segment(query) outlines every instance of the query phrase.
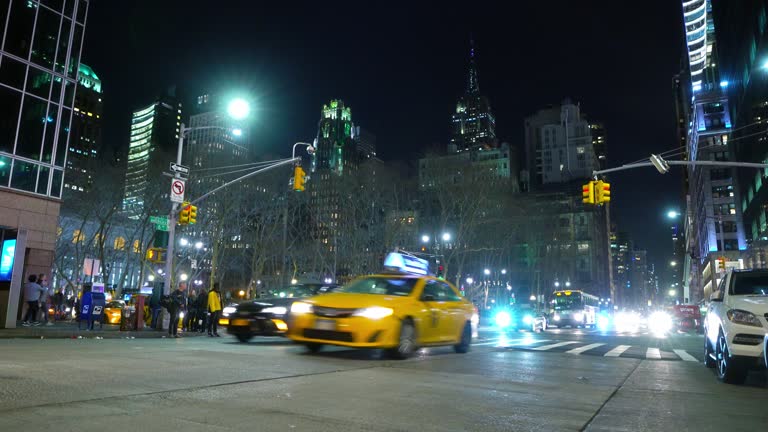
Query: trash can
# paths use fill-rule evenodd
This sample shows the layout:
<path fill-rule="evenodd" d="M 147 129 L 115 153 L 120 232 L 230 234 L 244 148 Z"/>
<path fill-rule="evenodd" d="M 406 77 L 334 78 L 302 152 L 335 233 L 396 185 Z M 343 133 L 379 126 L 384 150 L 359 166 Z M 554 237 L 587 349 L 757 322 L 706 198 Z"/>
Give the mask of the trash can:
<path fill-rule="evenodd" d="M 137 325 L 136 318 L 137 320 L 137 315 L 133 309 L 127 307 L 122 310 L 121 314 L 120 331 L 129 331 L 136 330 Z"/>

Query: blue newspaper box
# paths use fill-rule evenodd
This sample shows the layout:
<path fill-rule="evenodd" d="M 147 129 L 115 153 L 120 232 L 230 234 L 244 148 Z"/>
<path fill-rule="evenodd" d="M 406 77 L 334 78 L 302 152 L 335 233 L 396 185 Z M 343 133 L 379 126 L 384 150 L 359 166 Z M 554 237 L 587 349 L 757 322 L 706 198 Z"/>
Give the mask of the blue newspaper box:
<path fill-rule="evenodd" d="M 78 328 L 80 328 L 83 321 L 87 322 L 87 329 L 92 330 L 94 326 L 94 322 L 97 321 L 103 326 L 103 316 L 106 303 L 106 298 L 104 293 L 94 292 L 89 291 L 82 294 L 81 307 L 78 323 Z"/>

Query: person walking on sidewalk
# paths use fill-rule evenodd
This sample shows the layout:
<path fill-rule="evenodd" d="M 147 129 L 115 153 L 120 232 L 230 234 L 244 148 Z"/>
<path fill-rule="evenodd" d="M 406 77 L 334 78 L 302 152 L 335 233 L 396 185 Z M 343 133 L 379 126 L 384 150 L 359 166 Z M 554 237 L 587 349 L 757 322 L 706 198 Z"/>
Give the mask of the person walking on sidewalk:
<path fill-rule="evenodd" d="M 170 317 L 169 336 L 178 338 L 179 316 L 180 312 L 184 309 L 186 302 L 185 292 L 186 288 L 186 282 L 180 282 L 176 290 L 170 294 L 170 304 L 169 311 Z"/>
<path fill-rule="evenodd" d="M 47 276 L 44 274 L 39 274 L 38 276 L 37 283 L 45 290 L 41 292 L 39 301 L 41 310 L 42 320 L 46 325 L 53 325 L 53 323 L 49 321 L 49 311 L 51 303 L 51 294 Z"/>
<path fill-rule="evenodd" d="M 37 284 L 37 275 L 31 274 L 28 278 L 28 282 L 24 287 L 24 298 L 27 303 L 28 307 L 25 317 L 22 323 L 23 326 L 38 325 L 41 324 L 36 321 L 38 310 L 39 300 L 44 288 Z"/>
<path fill-rule="evenodd" d="M 219 291 L 219 283 L 214 283 L 213 287 L 208 296 L 207 308 L 210 314 L 208 325 L 208 337 L 218 337 L 220 336 L 217 331 L 219 316 L 222 310 L 221 301 L 221 297 Z"/>
<path fill-rule="evenodd" d="M 196 327 L 197 317 L 196 308 L 197 310 L 196 303 L 197 305 L 196 291 L 192 290 L 186 300 L 186 310 L 182 326 L 185 332 L 192 332 Z"/>
<path fill-rule="evenodd" d="M 198 325 L 197 329 L 200 333 L 204 333 L 206 331 L 208 323 L 207 319 L 208 311 L 208 293 L 205 289 L 201 289 L 201 291 L 196 300 L 196 306 Z"/>

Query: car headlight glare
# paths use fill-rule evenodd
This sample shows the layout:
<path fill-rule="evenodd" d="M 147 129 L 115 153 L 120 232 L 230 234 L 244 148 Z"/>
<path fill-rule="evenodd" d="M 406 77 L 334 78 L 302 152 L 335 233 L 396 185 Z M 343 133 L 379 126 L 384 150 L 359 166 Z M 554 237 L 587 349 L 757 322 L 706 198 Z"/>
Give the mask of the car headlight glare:
<path fill-rule="evenodd" d="M 495 319 L 496 325 L 501 328 L 503 328 L 508 327 L 511 323 L 512 319 L 510 314 L 506 311 L 501 311 L 496 314 Z"/>
<path fill-rule="evenodd" d="M 580 313 L 574 313 L 573 315 L 573 319 L 580 322 L 584 320 L 584 314 Z"/>
<path fill-rule="evenodd" d="M 224 316 L 227 316 L 236 312 L 236 308 L 231 306 L 230 306 L 223 308 L 222 312 Z"/>
<path fill-rule="evenodd" d="M 523 323 L 527 325 L 531 325 L 533 322 L 534 321 L 533 316 L 529 315 L 525 315 L 523 318 Z"/>
<path fill-rule="evenodd" d="M 289 310 L 285 307 L 277 306 L 273 307 L 268 307 L 261 310 L 262 313 L 269 313 L 277 315 L 283 315 Z"/>
<path fill-rule="evenodd" d="M 380 319 L 389 316 L 393 314 L 393 309 L 384 307 L 370 307 L 366 308 L 359 309 L 352 315 L 372 319 Z"/>
<path fill-rule="evenodd" d="M 560 321 L 561 319 L 560 315 L 559 314 L 555 314 L 554 316 L 554 320 L 556 321 Z"/>
<path fill-rule="evenodd" d="M 298 314 L 305 314 L 310 313 L 314 310 L 312 304 L 303 302 L 294 302 L 291 306 L 291 313 Z"/>
<path fill-rule="evenodd" d="M 648 326 L 652 333 L 659 334 L 663 334 L 668 332 L 672 330 L 673 324 L 672 317 L 668 313 L 659 311 L 652 313 L 649 317 L 648 322 Z"/>
<path fill-rule="evenodd" d="M 736 309 L 732 309 L 727 312 L 727 316 L 730 321 L 734 323 L 748 326 L 763 327 L 756 315 L 748 311 Z"/>

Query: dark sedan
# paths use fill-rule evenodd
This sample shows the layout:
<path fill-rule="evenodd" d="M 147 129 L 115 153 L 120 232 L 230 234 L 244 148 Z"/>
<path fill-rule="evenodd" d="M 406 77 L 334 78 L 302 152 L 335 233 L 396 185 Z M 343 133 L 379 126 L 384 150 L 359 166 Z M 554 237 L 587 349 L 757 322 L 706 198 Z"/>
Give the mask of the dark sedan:
<path fill-rule="evenodd" d="M 268 336 L 284 335 L 288 329 L 288 323 L 287 316 L 291 306 L 295 301 L 333 291 L 339 286 L 327 284 L 299 284 L 281 289 L 271 290 L 267 293 L 266 297 L 239 303 L 229 315 L 228 333 L 232 334 L 241 342 L 246 342 L 256 335 Z"/>

